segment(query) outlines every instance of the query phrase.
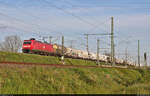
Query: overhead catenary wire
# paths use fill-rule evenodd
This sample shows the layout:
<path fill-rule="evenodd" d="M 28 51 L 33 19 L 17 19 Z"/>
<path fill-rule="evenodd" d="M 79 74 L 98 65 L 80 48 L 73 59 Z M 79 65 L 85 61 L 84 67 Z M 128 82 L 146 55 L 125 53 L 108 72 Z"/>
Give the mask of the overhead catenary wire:
<path fill-rule="evenodd" d="M 72 8 L 77 7 L 78 7 L 76 4 L 76 6 L 66 0 L 60 0 L 63 1 L 68 4 L 72 6 Z M 99 28 L 101 24 L 102 25 L 107 21 L 105 20 L 106 21 L 99 23 L 99 21 L 97 25 L 96 23 L 96 26 L 93 28 L 91 29 Z M 95 18 L 87 15 L 86 13 L 86 18 L 87 16 L 91 18 L 92 18 L 92 19 L 94 23 L 98 21 L 96 20 L 95 19 Z M 79 11 L 81 10 L 79 9 L 78 9 Z M 105 32 L 104 29 L 103 31 Z M 101 30 L 102 30 L 102 29 L 101 28 Z"/>
<path fill-rule="evenodd" d="M 96 25 L 95 27 L 97 27 Z"/>
<path fill-rule="evenodd" d="M 68 14 L 69 14 L 83 22 L 92 26 L 94 26 L 94 25 L 90 23 L 87 21 L 86 21 L 80 17 L 74 14 L 72 14 L 72 13 L 67 11 L 60 7 L 58 7 L 54 5 L 50 5 L 50 6 L 55 7 L 55 8 L 60 10 Z M 42 0 L 48 3 L 52 3 L 46 0 Z"/>
<path fill-rule="evenodd" d="M 16 23 L 24 24 L 21 27 L 23 27 L 25 31 L 25 29 L 30 29 L 29 31 L 26 30 L 26 32 L 30 33 L 39 34 L 40 35 L 40 34 L 34 31 L 34 32 L 31 31 L 31 28 L 32 28 L 33 31 L 33 28 L 25 22 L 22 20 L 16 18 L 5 14 L 3 13 L 0 13 L 0 15 L 5 16 L 5 18 L 9 18 L 11 21 L 8 22 L 13 22 L 13 23 L 16 22 Z M 40 27 L 38 24 L 33 24 L 33 23 L 31 24 L 33 26 L 33 25 L 36 26 L 37 29 L 39 30 Z M 61 33 L 53 30 L 49 28 L 46 29 L 51 30 L 51 32 L 55 32 L 55 33 Z M 17 27 L 14 27 L 14 28 L 21 29 L 20 27 L 18 28 Z M 10 27 L 10 25 L 5 25 Z M 31 28 L 28 28 L 28 27 L 31 27 Z M 12 25 L 11 27 L 13 27 Z M 22 29 L 23 30 L 23 29 Z M 36 31 L 37 31 L 37 30 Z M 43 33 L 42 33 L 43 34 Z M 45 34 L 45 33 L 44 34 Z"/>
<path fill-rule="evenodd" d="M 15 20 L 22 23 L 26 25 L 27 25 L 29 24 L 25 24 L 27 23 L 23 21 L 14 17 L 6 15 L 7 14 L 1 13 L 0 12 L 1 15 L 11 18 L 13 20 Z M 29 15 L 31 17 L 35 18 L 36 20 L 36 21 L 40 19 L 39 17 L 34 15 L 31 13 L 27 11 L 25 11 L 24 14 Z M 30 24 L 36 26 L 37 29 L 40 30 L 40 26 L 41 27 L 39 23 L 34 24 L 36 23 L 34 23 Z M 62 35 L 63 35 L 62 32 L 60 32 L 53 30 L 49 27 L 45 29 L 51 30 L 51 32 L 60 33 Z M 6 4 L 7 6 L 7 3 L 1 1 L 0 0 L 1 4 Z M 43 34 L 43 33 L 39 31 L 39 35 L 42 34 Z M 35 21 L 35 20 L 34 19 L 34 21 Z M 53 25 L 54 25 L 54 24 L 53 23 Z"/>
<path fill-rule="evenodd" d="M 64 12 L 65 13 L 69 14 L 77 19 L 82 22 L 91 26 L 96 27 L 97 25 L 90 23 L 92 22 L 87 21 L 79 16 L 76 15 L 70 12 L 69 12 L 62 8 L 52 4 L 53 3 L 46 0 L 42 0 L 44 1 L 51 6 Z"/>
<path fill-rule="evenodd" d="M 101 29 L 102 31 L 107 33 L 107 31 L 103 29 L 102 29 L 100 26 L 104 24 L 107 20 L 104 21 L 100 23 L 96 24 L 94 24 L 96 25 L 87 32 L 88 33 L 94 31 L 96 29 L 100 29 L 101 28 Z M 72 5 L 72 3 L 65 1 L 67 0 L 61 0 L 67 3 L 72 6 L 73 9 L 74 5 Z M 95 23 L 96 22 L 98 21 L 94 20 L 96 18 L 92 18 L 92 21 L 93 19 Z M 88 16 L 87 14 L 86 16 Z M 89 17 L 91 18 L 91 16 Z M 77 7 L 77 6 L 76 5 L 76 7 Z"/>

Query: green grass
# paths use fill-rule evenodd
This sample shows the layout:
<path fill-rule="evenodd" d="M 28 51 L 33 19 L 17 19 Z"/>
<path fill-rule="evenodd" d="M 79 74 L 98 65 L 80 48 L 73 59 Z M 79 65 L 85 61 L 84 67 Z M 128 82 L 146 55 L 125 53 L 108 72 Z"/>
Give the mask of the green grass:
<path fill-rule="evenodd" d="M 12 65 L 0 65 L 0 94 L 65 94 L 73 94 L 71 93 L 80 94 L 150 94 L 150 70 L 148 69 L 129 69 L 107 68 L 60 68 L 50 67 L 34 66 Z M 16 61 L 22 62 L 22 59 L 18 59 L 24 57 L 24 59 L 29 60 L 35 62 L 46 63 L 51 62 L 48 64 L 56 62 L 57 64 L 58 60 L 54 57 L 50 56 L 51 57 L 25 54 L 9 53 L 2 52 L 1 51 L 0 56 L 5 56 L 5 60 Z M 72 63 L 77 65 L 80 64 L 85 65 L 89 64 L 94 63 L 90 61 L 78 60 L 73 59 L 73 60 L 69 59 Z M 39 60 L 36 61 L 37 57 Z M 3 60 L 3 58 L 0 59 Z"/>
<path fill-rule="evenodd" d="M 150 77 L 146 79 L 142 76 L 147 75 L 146 76 L 150 75 L 150 71 L 146 69 L 146 73 L 143 75 L 140 71 L 144 69 L 137 70 L 125 69 L 120 69 L 112 68 L 114 69 L 100 68 L 92 68 L 88 69 L 84 68 L 57 68 L 53 67 L 27 66 L 17 66 L 1 65 L 0 68 L 0 94 L 42 94 L 40 93 L 47 94 L 55 94 L 57 93 L 62 94 L 66 93 L 69 94 L 73 93 L 80 94 L 139 94 L 137 93 L 144 94 L 150 94 Z"/>
<path fill-rule="evenodd" d="M 0 52 L 0 62 L 4 61 L 11 62 L 19 62 L 30 63 L 34 63 L 49 64 L 61 64 L 60 57 L 48 56 L 44 56 L 32 54 L 16 53 L 4 52 Z M 68 65 L 96 65 L 96 62 L 92 61 L 90 61 L 78 59 L 65 58 L 65 64 Z M 101 63 L 99 64 L 103 64 L 105 63 Z"/>

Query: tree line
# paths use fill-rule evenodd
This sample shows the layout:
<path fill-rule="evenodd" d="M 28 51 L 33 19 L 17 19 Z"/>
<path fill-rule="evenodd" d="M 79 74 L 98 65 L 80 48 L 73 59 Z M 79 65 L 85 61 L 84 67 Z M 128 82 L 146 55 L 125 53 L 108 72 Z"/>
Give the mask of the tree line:
<path fill-rule="evenodd" d="M 20 37 L 16 35 L 11 35 L 13 36 L 6 36 L 3 42 L 0 43 L 0 51 L 13 52 L 19 52 L 20 48 L 21 50 L 22 44 L 23 43 Z"/>

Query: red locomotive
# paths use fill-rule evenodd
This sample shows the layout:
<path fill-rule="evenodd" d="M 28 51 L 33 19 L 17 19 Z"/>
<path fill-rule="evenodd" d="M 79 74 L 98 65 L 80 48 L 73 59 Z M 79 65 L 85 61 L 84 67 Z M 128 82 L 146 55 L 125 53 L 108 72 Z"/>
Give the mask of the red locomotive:
<path fill-rule="evenodd" d="M 49 55 L 50 54 L 54 54 L 54 49 L 52 44 L 45 43 L 38 41 L 33 38 L 29 40 L 24 40 L 23 47 L 22 49 L 23 53 L 33 53 L 37 54 L 35 53 L 40 54 L 44 54 Z"/>
<path fill-rule="evenodd" d="M 54 44 L 53 45 L 45 42 L 38 41 L 33 38 L 29 39 L 31 40 L 24 40 L 23 46 L 22 49 L 23 53 L 31 53 L 45 55 L 54 55 L 61 56 L 62 48 L 60 45 Z M 66 48 L 64 48 L 64 51 L 66 51 Z"/>

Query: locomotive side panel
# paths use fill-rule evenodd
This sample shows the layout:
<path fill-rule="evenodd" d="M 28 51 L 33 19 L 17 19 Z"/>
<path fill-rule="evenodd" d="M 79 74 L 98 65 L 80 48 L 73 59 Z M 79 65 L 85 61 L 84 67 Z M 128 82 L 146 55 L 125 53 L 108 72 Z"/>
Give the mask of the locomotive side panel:
<path fill-rule="evenodd" d="M 22 49 L 24 53 L 39 53 L 39 54 L 42 53 L 46 52 L 47 53 L 53 53 L 54 51 L 52 46 L 53 45 L 44 43 L 34 40 L 24 40 L 23 48 Z M 28 52 L 27 51 L 28 49 Z"/>

